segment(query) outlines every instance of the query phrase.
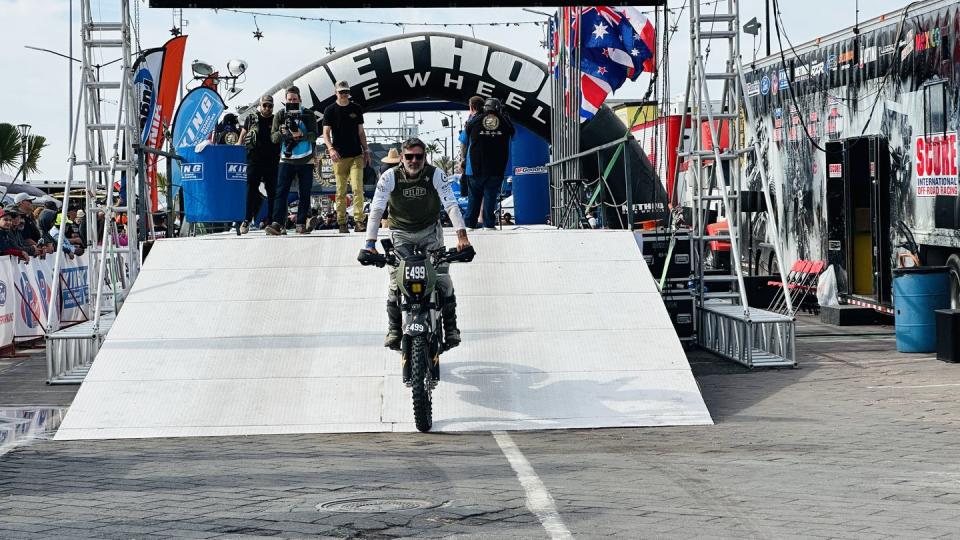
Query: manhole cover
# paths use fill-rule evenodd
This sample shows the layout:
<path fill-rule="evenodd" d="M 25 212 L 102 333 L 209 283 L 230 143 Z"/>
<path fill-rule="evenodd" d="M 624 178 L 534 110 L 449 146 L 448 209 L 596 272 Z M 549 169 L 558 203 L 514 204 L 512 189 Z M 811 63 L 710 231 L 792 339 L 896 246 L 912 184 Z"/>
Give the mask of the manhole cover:
<path fill-rule="evenodd" d="M 375 513 L 403 511 L 437 507 L 440 504 L 425 500 L 398 498 L 351 498 L 325 502 L 316 506 L 318 510 L 338 512 Z"/>

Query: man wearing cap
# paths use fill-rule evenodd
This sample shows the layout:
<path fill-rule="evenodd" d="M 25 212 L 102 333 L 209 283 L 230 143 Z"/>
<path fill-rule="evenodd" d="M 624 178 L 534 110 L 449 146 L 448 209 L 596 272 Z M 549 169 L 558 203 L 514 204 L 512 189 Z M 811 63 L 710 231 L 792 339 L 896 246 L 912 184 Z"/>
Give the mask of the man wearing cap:
<path fill-rule="evenodd" d="M 264 201 L 259 189 L 262 182 L 267 194 L 268 215 L 272 213 L 275 201 L 280 153 L 280 144 L 274 143 L 270 135 L 273 119 L 274 99 L 269 94 L 260 97 L 259 108 L 245 118 L 237 144 L 243 144 L 247 150 L 247 188 L 245 217 L 239 228 L 240 234 L 248 234 L 250 224 L 256 218 Z"/>
<path fill-rule="evenodd" d="M 38 244 L 42 237 L 41 233 L 34 218 L 34 210 L 33 201 L 37 198 L 25 193 L 19 193 L 14 198 L 14 203 L 20 212 L 24 215 L 24 219 L 22 235 L 29 245 L 34 246 Z"/>
<path fill-rule="evenodd" d="M 337 94 L 336 102 L 327 107 L 323 114 L 323 138 L 332 161 L 336 183 L 336 210 L 340 233 L 348 233 L 346 210 L 346 200 L 348 184 L 353 191 L 353 207 L 356 232 L 365 232 L 366 219 L 364 215 L 363 172 L 365 165 L 370 164 L 371 159 L 363 124 L 363 112 L 359 105 L 350 101 L 350 84 L 346 81 L 338 81 L 335 86 Z"/>
<path fill-rule="evenodd" d="M 272 235 L 286 234 L 285 226 L 288 210 L 288 198 L 294 177 L 298 182 L 298 208 L 296 218 L 296 233 L 301 234 L 308 234 L 307 222 L 310 212 L 310 201 L 313 182 L 315 155 L 315 144 L 317 136 L 317 120 L 314 112 L 303 108 L 299 88 L 291 85 L 285 92 L 286 107 L 274 114 L 271 130 L 271 139 L 273 143 L 281 145 L 276 197 L 273 209 L 273 223 L 265 228 L 266 233 Z M 288 126 L 288 119 L 297 125 Z"/>

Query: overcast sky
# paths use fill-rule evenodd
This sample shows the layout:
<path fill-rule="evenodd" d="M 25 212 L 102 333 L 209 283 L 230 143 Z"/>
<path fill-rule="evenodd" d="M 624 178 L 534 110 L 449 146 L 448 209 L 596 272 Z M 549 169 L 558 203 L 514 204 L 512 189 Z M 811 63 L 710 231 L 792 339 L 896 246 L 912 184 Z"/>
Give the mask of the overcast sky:
<path fill-rule="evenodd" d="M 329 42 L 339 51 L 379 37 L 427 30 L 417 22 L 497 22 L 538 20 L 540 15 L 514 9 L 361 9 L 353 10 L 270 10 L 271 13 L 300 16 L 371 20 L 404 23 L 404 27 L 355 24 L 332 24 L 321 22 L 259 17 L 212 10 L 183 10 L 188 23 L 183 32 L 189 36 L 185 58 L 185 75 L 189 75 L 189 62 L 200 58 L 223 70 L 229 59 L 240 58 L 248 61 L 249 69 L 243 92 L 227 104 L 232 107 L 252 101 L 261 92 L 301 68 L 324 56 Z M 32 124 L 34 133 L 46 136 L 49 143 L 41 161 L 41 172 L 33 177 L 63 180 L 68 147 L 68 61 L 51 54 L 25 49 L 25 44 L 66 53 L 69 46 L 69 0 L 0 0 L 0 21 L 4 22 L 0 40 L 0 73 L 4 73 L 0 89 L 0 122 Z M 855 18 L 855 0 L 781 0 L 785 30 L 795 44 L 853 25 Z M 501 44 L 545 62 L 547 52 L 539 46 L 545 29 L 532 26 L 510 27 L 476 27 L 475 37 Z M 148 9 L 146 0 L 130 0 L 139 6 L 142 48 L 159 46 L 171 37 L 172 10 Z M 682 93 L 687 69 L 689 16 L 686 10 L 679 17 L 678 29 L 669 48 L 672 94 Z M 873 0 L 860 2 L 860 21 L 895 10 L 906 4 L 906 0 Z M 429 139 L 450 133 L 441 128 L 439 114 L 423 113 L 421 131 Z M 755 16 L 764 22 L 764 0 L 741 0 L 742 23 Z M 615 98 L 640 98 L 648 86 L 646 77 L 617 91 Z M 112 20 L 120 0 L 93 0 L 94 10 L 103 14 L 103 20 Z M 753 37 L 744 34 L 742 44 L 745 61 L 752 59 Z M 674 20 L 685 0 L 670 0 Z M 452 26 L 442 31 L 472 35 L 468 28 Z M 396 125 L 396 115 L 383 115 L 384 126 Z M 252 33 L 258 25 L 265 38 L 257 42 Z M 79 17 L 79 0 L 74 1 L 74 28 Z M 79 57 L 79 40 L 74 30 L 74 57 Z M 367 116 L 368 127 L 376 127 L 376 113 Z M 113 60 L 115 54 L 108 49 L 103 60 Z M 763 55 L 763 40 L 758 38 L 759 57 Z M 713 4 L 705 6 L 703 11 L 713 10 Z"/>

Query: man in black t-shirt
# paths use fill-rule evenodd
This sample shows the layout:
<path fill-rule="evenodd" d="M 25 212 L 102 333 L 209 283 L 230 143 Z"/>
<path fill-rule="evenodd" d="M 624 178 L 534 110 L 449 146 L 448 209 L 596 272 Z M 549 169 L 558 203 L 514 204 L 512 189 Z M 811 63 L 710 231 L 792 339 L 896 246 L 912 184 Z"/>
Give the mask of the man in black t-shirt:
<path fill-rule="evenodd" d="M 325 109 L 323 115 L 323 137 L 331 159 L 336 180 L 336 210 L 340 233 L 349 233 L 346 214 L 346 200 L 348 184 L 353 193 L 353 206 L 356 232 L 365 232 L 366 218 L 364 214 L 363 173 L 364 167 L 371 163 L 371 155 L 367 143 L 363 123 L 363 112 L 359 105 L 350 101 L 350 84 L 346 81 L 336 82 L 337 101 Z"/>
<path fill-rule="evenodd" d="M 280 154 L 280 144 L 271 141 L 271 128 L 273 120 L 273 97 L 265 94 L 260 100 L 259 108 L 246 117 L 237 144 L 244 144 L 247 149 L 247 193 L 244 220 L 240 226 L 240 234 L 249 233 L 249 224 L 255 220 L 262 206 L 263 198 L 258 188 L 262 182 L 267 194 L 268 224 L 275 202 Z"/>
<path fill-rule="evenodd" d="M 509 118 L 503 111 L 500 101 L 495 98 L 489 98 L 484 103 L 483 110 L 468 121 L 465 127 L 468 141 L 470 162 L 473 173 L 469 180 L 469 203 L 465 222 L 468 228 L 476 228 L 482 200 L 484 228 L 495 229 L 495 211 L 509 155 L 510 141 L 516 130 Z"/>

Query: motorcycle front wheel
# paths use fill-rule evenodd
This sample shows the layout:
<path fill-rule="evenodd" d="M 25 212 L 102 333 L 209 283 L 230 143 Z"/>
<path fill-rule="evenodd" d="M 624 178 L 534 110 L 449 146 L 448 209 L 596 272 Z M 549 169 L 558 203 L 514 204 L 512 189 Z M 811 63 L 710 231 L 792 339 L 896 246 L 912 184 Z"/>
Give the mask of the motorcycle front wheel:
<path fill-rule="evenodd" d="M 417 429 L 421 432 L 428 432 L 432 427 L 432 400 L 429 385 L 429 343 L 424 335 L 413 337 L 411 349 L 411 376 L 414 416 Z"/>

